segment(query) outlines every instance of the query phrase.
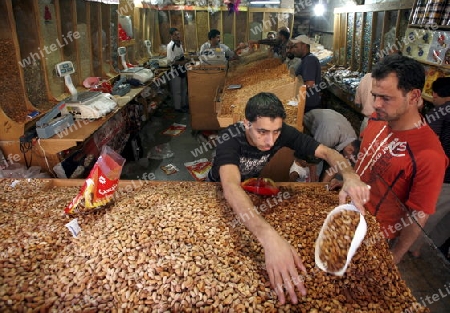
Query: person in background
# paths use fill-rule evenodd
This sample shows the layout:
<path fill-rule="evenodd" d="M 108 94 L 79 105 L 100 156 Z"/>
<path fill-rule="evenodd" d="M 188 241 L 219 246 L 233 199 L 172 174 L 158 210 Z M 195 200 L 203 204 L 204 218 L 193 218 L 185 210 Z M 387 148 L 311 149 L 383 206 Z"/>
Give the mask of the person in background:
<path fill-rule="evenodd" d="M 312 157 L 323 159 L 333 166 L 341 162 L 347 164 L 344 159 L 338 152 L 319 143 L 309 136 L 302 133 L 295 128 L 285 123 L 286 113 L 281 101 L 273 93 L 259 93 L 250 98 L 245 108 L 245 118 L 242 122 L 229 126 L 218 135 L 222 138 L 216 148 L 216 154 L 208 177 L 208 181 L 221 182 L 225 199 L 232 208 L 239 222 L 243 223 L 257 238 L 265 250 L 265 263 L 271 284 L 277 294 L 280 303 L 285 303 L 284 286 L 293 304 L 298 301 L 294 288 L 298 289 L 302 295 L 307 294 L 302 279 L 298 276 L 298 270 L 306 271 L 295 248 L 290 245 L 256 210 L 252 201 L 242 188 L 241 182 L 247 179 L 258 177 L 264 166 L 268 163 L 275 153 L 285 146 L 295 150 L 295 156 L 301 159 Z M 370 197 L 370 191 L 367 185 L 361 182 L 350 166 L 344 166 L 339 169 L 344 178 L 344 185 L 340 194 L 340 202 L 344 203 L 348 194 L 352 198 L 356 206 L 361 210 Z"/>
<path fill-rule="evenodd" d="M 226 45 L 221 43 L 220 31 L 216 29 L 211 29 L 208 33 L 208 39 L 209 41 L 203 44 L 200 49 L 200 53 L 201 57 L 207 57 L 215 53 L 216 49 L 220 49 L 220 51 L 225 53 L 226 60 L 232 60 L 237 58 L 238 51 L 245 47 L 245 45 L 239 44 L 238 48 L 233 51 Z"/>
<path fill-rule="evenodd" d="M 267 34 L 266 39 L 271 40 L 272 40 L 276 39 L 277 35 L 277 32 L 273 31 L 269 31 Z M 273 46 L 267 46 L 267 50 L 270 58 L 273 58 L 274 56 Z"/>
<path fill-rule="evenodd" d="M 434 108 L 425 115 L 425 121 L 438 136 L 447 157 L 450 158 L 450 77 L 442 77 L 433 82 L 432 87 L 433 102 Z M 443 183 L 436 206 L 436 212 L 430 216 L 424 228 L 425 232 L 430 236 L 436 246 L 441 247 L 450 236 L 450 167 L 447 167 L 445 174 Z M 421 248 L 424 242 L 424 238 L 422 235 L 410 249 L 414 256 L 419 256 Z"/>
<path fill-rule="evenodd" d="M 310 53 L 310 44 L 312 43 L 306 35 L 301 35 L 291 40 L 290 51 L 295 57 L 301 58 L 301 62 L 296 70 L 295 75 L 299 80 L 300 85 L 306 85 L 305 113 L 306 113 L 313 109 L 317 109 L 321 107 L 321 101 L 319 85 L 321 81 L 321 67 L 318 58 Z"/>
<path fill-rule="evenodd" d="M 355 132 L 355 131 L 350 123 L 342 114 L 330 109 L 315 109 L 306 113 L 304 116 L 303 122 L 306 132 L 310 134 L 318 142 L 343 154 L 344 157 L 352 163 L 356 163 L 356 157 L 359 151 L 359 141 Z M 290 172 L 292 175 L 295 171 L 301 177 L 304 172 L 308 172 L 307 168 L 303 167 L 297 159 L 292 166 Z M 323 164 L 321 161 L 316 169 L 316 173 L 309 173 L 312 181 L 317 181 L 313 177 L 321 178 Z M 327 171 L 321 181 L 329 182 L 333 178 L 334 170 L 333 173 Z"/>
<path fill-rule="evenodd" d="M 248 42 L 249 46 L 257 44 L 262 44 L 271 46 L 273 48 L 269 52 L 269 57 L 273 57 L 281 59 L 283 63 L 286 59 L 286 46 L 288 42 L 290 37 L 290 33 L 289 28 L 285 27 L 281 27 L 278 31 L 276 39 L 268 39 L 270 38 L 258 40 L 251 40 Z"/>
<path fill-rule="evenodd" d="M 267 39 L 268 39 L 272 40 L 276 38 L 277 34 L 275 31 L 269 31 L 267 34 Z"/>
<path fill-rule="evenodd" d="M 360 129 L 361 134 L 367 126 L 368 121 L 369 117 L 373 114 L 374 110 L 373 105 L 373 97 L 371 92 L 372 88 L 372 78 L 371 73 L 366 73 L 362 78 L 356 90 L 355 99 L 355 103 L 356 107 L 361 109 L 361 112 L 364 116 Z"/>
<path fill-rule="evenodd" d="M 294 44 L 293 45 L 292 41 L 288 41 L 287 45 L 286 46 L 286 63 L 289 73 L 290 76 L 294 78 L 296 77 L 295 74 L 295 73 L 301 62 L 301 59 L 297 57 L 296 58 L 292 52 L 292 48 Z"/>
<path fill-rule="evenodd" d="M 431 128 L 423 122 L 419 109 L 421 102 L 421 94 L 425 81 L 425 72 L 423 66 L 417 61 L 405 56 L 397 55 L 388 55 L 376 64 L 372 72 L 372 94 L 374 98 L 374 113 L 369 120 L 367 127 L 362 134 L 362 144 L 355 169 L 365 183 L 371 186 L 371 199 L 365 206 L 377 219 L 380 224 L 381 236 L 388 240 L 395 264 L 399 263 L 405 254 L 418 237 L 429 216 L 434 213 L 448 161 L 438 138 Z M 337 188 L 336 179 L 329 184 L 331 190 Z"/>
<path fill-rule="evenodd" d="M 176 113 L 187 113 L 188 111 L 187 79 L 187 69 L 186 64 L 191 61 L 184 56 L 184 50 L 181 41 L 180 33 L 177 28 L 170 28 L 169 33 L 171 37 L 171 41 L 167 46 L 167 58 L 171 65 L 171 78 L 170 83 L 172 95 L 172 99 Z"/>

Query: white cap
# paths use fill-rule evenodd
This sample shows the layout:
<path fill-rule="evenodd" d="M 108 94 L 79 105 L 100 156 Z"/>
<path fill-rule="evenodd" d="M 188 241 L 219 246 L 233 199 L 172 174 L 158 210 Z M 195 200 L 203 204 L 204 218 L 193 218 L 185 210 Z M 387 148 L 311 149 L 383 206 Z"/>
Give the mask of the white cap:
<path fill-rule="evenodd" d="M 301 35 L 296 37 L 292 39 L 291 38 L 291 42 L 294 44 L 296 44 L 301 42 L 307 44 L 307 45 L 311 45 L 312 41 L 310 40 L 308 36 L 305 35 Z"/>

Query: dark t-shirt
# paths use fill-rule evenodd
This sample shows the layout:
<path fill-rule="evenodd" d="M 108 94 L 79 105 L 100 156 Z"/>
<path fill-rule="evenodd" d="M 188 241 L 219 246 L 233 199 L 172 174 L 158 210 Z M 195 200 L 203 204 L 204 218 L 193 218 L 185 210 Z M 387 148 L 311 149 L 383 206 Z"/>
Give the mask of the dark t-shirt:
<path fill-rule="evenodd" d="M 446 103 L 440 106 L 434 107 L 430 112 L 425 115 L 425 118 L 431 128 L 437 134 L 439 138 L 443 148 L 448 158 L 450 159 L 450 102 L 446 102 Z M 450 165 L 446 170 L 444 181 L 444 183 L 450 183 Z"/>
<path fill-rule="evenodd" d="M 223 130 L 219 135 L 215 158 L 214 158 L 212 167 L 208 175 L 209 181 L 220 181 L 219 169 L 222 165 L 233 164 L 237 165 L 241 174 L 241 181 L 251 178 L 258 177 L 264 166 L 272 158 L 275 153 L 283 147 L 289 147 L 295 151 L 294 155 L 298 158 L 302 159 L 313 158 L 319 143 L 311 137 L 300 132 L 293 127 L 288 125 L 283 122 L 281 133 L 271 149 L 267 151 L 261 151 L 255 147 L 249 144 L 245 135 L 245 129 L 243 123 L 241 122 L 230 126 Z"/>
<path fill-rule="evenodd" d="M 301 59 L 301 62 L 297 69 L 295 73 L 296 77 L 297 76 L 301 75 L 304 82 L 309 81 L 315 81 L 315 86 L 307 89 L 307 92 L 305 106 L 305 113 L 313 109 L 320 108 L 320 102 L 319 85 L 321 81 L 321 68 L 320 63 L 317 57 L 312 54 L 309 54 Z"/>

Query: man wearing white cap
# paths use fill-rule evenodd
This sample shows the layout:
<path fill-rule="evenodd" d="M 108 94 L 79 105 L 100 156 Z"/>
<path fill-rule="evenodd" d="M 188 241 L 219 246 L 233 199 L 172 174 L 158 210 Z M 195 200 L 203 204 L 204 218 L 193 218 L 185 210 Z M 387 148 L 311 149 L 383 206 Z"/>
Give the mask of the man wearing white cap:
<path fill-rule="evenodd" d="M 305 113 L 313 109 L 320 108 L 320 93 L 319 85 L 321 81 L 321 68 L 320 63 L 317 57 L 310 53 L 310 48 L 311 40 L 305 35 L 300 35 L 291 40 L 290 51 L 294 56 L 300 58 L 301 62 L 295 73 L 307 88 L 306 93 Z"/>

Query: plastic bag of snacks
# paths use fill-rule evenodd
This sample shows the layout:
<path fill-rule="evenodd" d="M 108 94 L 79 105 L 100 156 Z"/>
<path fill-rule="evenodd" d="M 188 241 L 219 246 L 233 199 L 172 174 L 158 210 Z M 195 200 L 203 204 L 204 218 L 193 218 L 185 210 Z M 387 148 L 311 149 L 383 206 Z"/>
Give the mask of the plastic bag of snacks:
<path fill-rule="evenodd" d="M 364 217 L 354 205 L 350 204 L 345 204 L 337 207 L 330 212 L 325 220 L 315 244 L 315 262 L 318 267 L 324 271 L 341 277 L 345 272 L 352 258 L 356 252 L 365 236 L 367 229 L 367 225 Z"/>
<path fill-rule="evenodd" d="M 65 209 L 65 214 L 72 214 L 80 212 L 85 212 L 93 209 L 102 207 L 109 203 L 113 198 L 121 174 L 125 159 L 108 146 L 104 146 L 101 154 L 91 171 L 85 182 L 81 188 L 79 193 Z"/>
<path fill-rule="evenodd" d="M 241 183 L 242 188 L 246 191 L 260 195 L 267 196 L 273 196 L 278 194 L 279 190 L 277 186 L 275 185 L 274 181 L 268 178 L 250 178 Z"/>

